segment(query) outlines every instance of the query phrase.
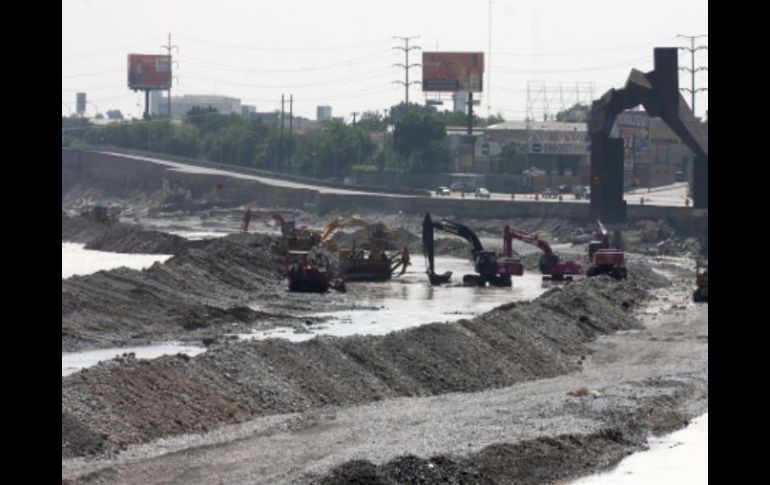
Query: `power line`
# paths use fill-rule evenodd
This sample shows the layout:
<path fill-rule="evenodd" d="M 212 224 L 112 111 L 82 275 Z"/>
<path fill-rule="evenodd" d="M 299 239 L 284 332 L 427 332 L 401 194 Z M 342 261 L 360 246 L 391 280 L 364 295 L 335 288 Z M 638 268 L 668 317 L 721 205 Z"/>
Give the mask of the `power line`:
<path fill-rule="evenodd" d="M 404 47 L 398 46 L 394 46 L 393 49 L 403 50 L 405 54 L 405 63 L 403 64 L 398 63 L 393 65 L 395 66 L 404 68 L 405 74 L 405 81 L 393 81 L 396 83 L 404 85 L 405 89 L 405 102 L 408 106 L 409 100 L 409 86 L 412 84 L 420 84 L 420 81 L 409 81 L 409 69 L 413 67 L 421 66 L 420 63 L 409 64 L 409 52 L 412 50 L 422 49 L 420 46 L 409 46 L 409 40 L 417 38 L 420 36 L 409 36 L 405 37 L 399 36 L 393 36 L 394 39 L 400 39 L 404 41 L 405 45 Z"/>
<path fill-rule="evenodd" d="M 695 96 L 698 91 L 707 91 L 708 87 L 695 88 L 695 73 L 701 71 L 708 71 L 708 66 L 695 67 L 695 51 L 708 50 L 708 46 L 705 45 L 695 46 L 695 39 L 698 38 L 708 37 L 708 34 L 694 36 L 677 35 L 677 37 L 688 39 L 690 39 L 690 47 L 679 47 L 679 49 L 689 51 L 691 55 L 691 68 L 681 67 L 680 70 L 687 71 L 691 73 L 691 88 L 679 88 L 683 91 L 689 91 L 691 94 L 691 108 L 694 116 L 695 114 Z"/>
<path fill-rule="evenodd" d="M 241 44 L 230 44 L 214 42 L 200 39 L 182 34 L 177 34 L 177 36 L 195 42 L 212 46 L 246 50 L 284 51 L 308 51 L 331 50 L 354 50 L 369 46 L 386 42 L 386 39 L 381 39 L 364 42 L 357 42 L 354 44 L 350 44 L 334 46 L 300 47 L 287 47 L 265 46 L 253 46 Z"/>
<path fill-rule="evenodd" d="M 343 60 L 329 64 L 312 67 L 293 68 L 281 69 L 262 69 L 258 67 L 247 67 L 224 64 L 213 62 L 198 58 L 189 56 L 184 57 L 185 62 L 189 62 L 196 63 L 202 67 L 210 66 L 216 69 L 236 72 L 257 73 L 261 74 L 278 73 L 304 72 L 331 69 L 342 68 L 374 62 L 389 57 L 385 53 L 390 51 L 380 51 L 365 55 Z M 376 56 L 372 54 L 380 54 L 382 55 Z"/>

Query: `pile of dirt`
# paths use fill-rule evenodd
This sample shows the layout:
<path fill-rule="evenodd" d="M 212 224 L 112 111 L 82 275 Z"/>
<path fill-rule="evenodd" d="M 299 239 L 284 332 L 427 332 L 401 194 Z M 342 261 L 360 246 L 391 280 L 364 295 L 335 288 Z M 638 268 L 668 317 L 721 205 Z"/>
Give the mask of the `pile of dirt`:
<path fill-rule="evenodd" d="M 569 434 L 518 442 L 492 445 L 468 456 L 451 457 L 440 455 L 425 459 L 411 455 L 401 456 L 379 466 L 365 460 L 349 461 L 334 468 L 324 477 L 311 481 L 315 485 L 337 485 L 363 483 L 371 483 L 381 485 L 393 485 L 406 483 L 433 484 L 471 484 L 486 485 L 514 483 L 523 485 L 561 482 L 576 478 L 590 471 L 603 469 L 613 465 L 632 452 L 644 447 L 644 433 L 623 427 L 605 429 L 597 433 L 582 435 Z"/>
<path fill-rule="evenodd" d="M 182 237 L 161 232 L 146 230 L 136 225 L 120 223 L 112 225 L 99 223 L 79 215 L 70 218 L 63 210 L 62 215 L 62 241 L 86 243 L 86 249 L 126 253 L 161 254 L 176 254 L 187 246 L 188 241 Z"/>
<path fill-rule="evenodd" d="M 699 254 L 702 249 L 701 238 L 696 234 L 685 236 L 679 235 L 671 225 L 665 220 L 657 220 L 655 221 L 639 221 L 631 225 L 629 229 L 623 232 L 623 243 L 626 250 L 649 255 L 670 255 Z"/>
<path fill-rule="evenodd" d="M 282 283 L 284 279 L 283 259 L 268 249 L 274 239 L 264 235 L 235 235 L 225 238 L 191 242 L 180 249 L 176 255 L 165 262 L 140 271 L 122 268 L 62 280 L 62 350 L 74 350 L 83 348 L 146 342 L 156 338 L 166 339 L 195 330 L 216 330 L 223 324 L 248 323 L 271 318 L 268 314 L 252 310 L 244 306 L 247 302 L 274 299 L 278 293 L 283 293 Z"/>
<path fill-rule="evenodd" d="M 455 392 L 474 392 L 579 370 L 581 357 L 589 352 L 586 344 L 600 334 L 641 326 L 629 311 L 653 285 L 643 277 L 620 283 L 601 276 L 554 289 L 532 302 L 507 304 L 477 318 L 450 323 L 425 325 L 381 336 L 319 337 L 296 345 L 284 340 L 215 342 L 206 353 L 190 358 L 181 356 L 142 361 L 123 360 L 106 362 L 62 378 L 62 409 L 94 434 L 105 435 L 110 449 L 176 434 L 206 430 L 227 423 L 240 422 L 255 416 L 308 410 L 328 405 L 348 405 L 401 396 L 424 396 Z M 89 453 L 89 449 L 74 441 L 79 436 L 63 435 L 63 448 Z M 155 268 L 169 279 L 178 278 L 179 262 L 166 269 Z M 231 275 L 237 279 L 251 274 Z M 213 287 L 222 286 L 221 278 Z M 161 278 L 152 281 L 160 286 Z M 186 276 L 191 282 L 199 278 Z"/>

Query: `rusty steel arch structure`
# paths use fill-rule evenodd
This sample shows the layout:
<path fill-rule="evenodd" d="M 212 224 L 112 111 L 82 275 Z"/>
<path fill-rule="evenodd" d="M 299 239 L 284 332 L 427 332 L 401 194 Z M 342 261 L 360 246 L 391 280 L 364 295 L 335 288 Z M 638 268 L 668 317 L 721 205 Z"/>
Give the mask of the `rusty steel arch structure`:
<path fill-rule="evenodd" d="M 588 130 L 591 142 L 590 153 L 590 174 L 592 187 L 590 202 L 591 217 L 607 222 L 626 222 L 626 205 L 623 199 L 623 140 L 609 136 L 616 118 L 623 111 L 641 104 L 651 117 L 660 117 L 695 155 L 693 165 L 693 208 L 698 209 L 708 209 L 708 139 L 701 125 L 679 92 L 677 48 L 654 48 L 654 70 L 646 73 L 632 69 L 624 88 L 610 90 L 593 102 L 588 121 Z"/>

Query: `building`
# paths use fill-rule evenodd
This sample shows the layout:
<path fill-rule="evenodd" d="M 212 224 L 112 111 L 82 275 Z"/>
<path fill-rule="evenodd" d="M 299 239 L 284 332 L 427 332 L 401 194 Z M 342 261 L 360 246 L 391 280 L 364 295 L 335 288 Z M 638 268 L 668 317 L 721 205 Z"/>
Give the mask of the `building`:
<path fill-rule="evenodd" d="M 467 92 L 456 92 L 452 94 L 453 107 L 453 111 L 455 112 L 468 113 L 468 101 L 469 97 Z"/>
<path fill-rule="evenodd" d="M 319 121 L 332 120 L 332 110 L 331 106 L 317 106 L 317 112 L 316 121 L 321 122 Z"/>
<path fill-rule="evenodd" d="M 241 113 L 243 117 L 249 118 L 255 116 L 257 111 L 256 106 L 250 105 L 242 105 L 241 108 Z"/>
<path fill-rule="evenodd" d="M 193 107 L 202 108 L 213 108 L 222 114 L 242 114 L 241 100 L 237 98 L 215 95 L 183 95 L 183 96 L 171 96 L 171 113 L 172 117 L 180 117 L 186 115 Z M 167 115 L 167 104 L 168 98 L 163 95 L 163 91 L 154 90 L 150 92 L 150 111 L 152 115 L 161 116 Z"/>

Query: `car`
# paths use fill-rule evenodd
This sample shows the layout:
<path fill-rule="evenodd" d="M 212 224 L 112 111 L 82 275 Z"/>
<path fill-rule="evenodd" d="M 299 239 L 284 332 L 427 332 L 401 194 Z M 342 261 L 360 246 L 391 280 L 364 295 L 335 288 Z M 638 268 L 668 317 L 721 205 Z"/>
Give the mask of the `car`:
<path fill-rule="evenodd" d="M 469 184 L 465 183 L 456 183 L 451 186 L 452 191 L 453 190 L 459 192 L 468 192 L 468 193 L 473 191 L 473 189 Z"/>
<path fill-rule="evenodd" d="M 451 195 L 451 191 L 448 187 L 444 186 L 439 186 L 436 190 L 436 195 L 439 196 L 447 196 Z"/>
<path fill-rule="evenodd" d="M 572 192 L 576 199 L 588 198 L 590 195 L 590 187 L 586 186 L 574 186 Z"/>
<path fill-rule="evenodd" d="M 556 198 L 558 195 L 558 191 L 550 187 L 548 187 L 541 192 L 541 197 L 544 198 Z"/>
<path fill-rule="evenodd" d="M 491 195 L 489 191 L 485 188 L 477 188 L 474 194 L 475 198 L 485 198 L 489 199 Z"/>
<path fill-rule="evenodd" d="M 561 194 L 569 194 L 571 191 L 568 185 L 560 185 L 558 188 L 558 192 Z"/>

